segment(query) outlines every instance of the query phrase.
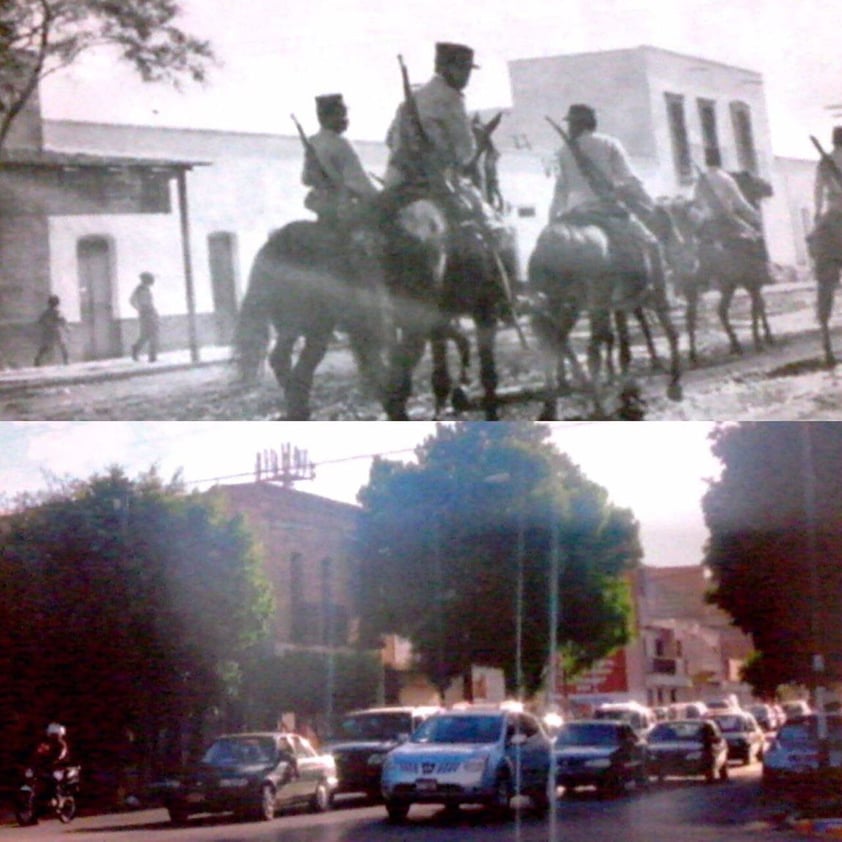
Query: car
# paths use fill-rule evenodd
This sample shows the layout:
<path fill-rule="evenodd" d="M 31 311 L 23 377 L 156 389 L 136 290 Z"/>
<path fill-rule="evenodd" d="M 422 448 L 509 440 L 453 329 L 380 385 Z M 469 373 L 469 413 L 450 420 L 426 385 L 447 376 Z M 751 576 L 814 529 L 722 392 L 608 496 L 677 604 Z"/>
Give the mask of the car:
<path fill-rule="evenodd" d="M 625 702 L 621 703 L 608 703 L 600 705 L 594 713 L 594 719 L 620 721 L 627 722 L 640 734 L 645 735 L 656 722 L 656 717 L 652 710 L 647 707 L 634 702 Z"/>
<path fill-rule="evenodd" d="M 198 764 L 182 777 L 162 783 L 163 800 L 173 824 L 183 824 L 192 814 L 227 812 L 262 820 L 271 820 L 278 809 L 298 805 L 308 805 L 313 812 L 328 810 L 337 784 L 335 759 L 329 754 L 319 754 L 306 739 L 296 734 L 284 732 L 252 732 L 221 735 L 211 744 Z"/>
<path fill-rule="evenodd" d="M 380 782 L 383 760 L 388 752 L 410 737 L 420 724 L 441 708 L 433 706 L 394 706 L 372 708 L 350 711 L 343 716 L 336 731 L 326 743 L 325 750 L 333 755 L 336 761 L 338 778 L 337 794 L 364 793 L 369 800 L 380 800 Z"/>
<path fill-rule="evenodd" d="M 556 784 L 564 787 L 566 793 L 570 793 L 580 786 L 593 786 L 603 794 L 621 792 L 630 781 L 645 787 L 648 783 L 646 742 L 628 723 L 605 720 L 581 720 L 568 723 L 561 728 L 553 743 L 556 771 Z"/>
<path fill-rule="evenodd" d="M 766 737 L 756 720 L 750 713 L 743 711 L 728 713 L 716 714 L 711 717 L 717 724 L 728 745 L 728 759 L 740 761 L 745 765 L 749 765 L 756 760 L 762 760 L 765 748 Z"/>
<path fill-rule="evenodd" d="M 673 703 L 669 705 L 667 718 L 671 720 L 688 719 L 699 719 L 708 716 L 708 707 L 704 702 L 698 701 L 694 702 L 689 702 Z"/>
<path fill-rule="evenodd" d="M 790 718 L 782 725 L 766 750 L 763 760 L 762 783 L 764 790 L 775 793 L 788 793 L 794 795 L 824 790 L 828 788 L 838 790 L 842 781 L 842 716 L 835 714 L 826 715 L 828 735 L 828 769 L 819 769 L 819 718 L 816 713 L 803 716 Z"/>
<path fill-rule="evenodd" d="M 757 703 L 749 706 L 747 710 L 753 715 L 757 722 L 764 731 L 768 732 L 777 730 L 779 724 L 778 715 L 775 709 L 772 705 L 764 703 Z"/>
<path fill-rule="evenodd" d="M 529 713 L 496 709 L 443 710 L 427 719 L 408 740 L 388 753 L 384 762 L 381 780 L 381 791 L 389 818 L 393 822 L 403 822 L 414 803 L 442 804 L 451 813 L 464 804 L 486 805 L 501 817 L 509 814 L 511 797 L 528 794 L 537 813 L 545 813 L 549 807 L 551 741 L 536 718 Z"/>
<path fill-rule="evenodd" d="M 709 783 L 717 779 L 728 781 L 728 746 L 716 723 L 710 719 L 690 719 L 658 723 L 647 735 L 648 755 L 648 772 L 660 781 L 669 776 L 704 776 Z"/>
<path fill-rule="evenodd" d="M 726 696 L 710 699 L 705 702 L 708 715 L 714 715 L 722 713 L 726 713 L 739 710 L 741 709 L 739 701 L 733 693 Z"/>

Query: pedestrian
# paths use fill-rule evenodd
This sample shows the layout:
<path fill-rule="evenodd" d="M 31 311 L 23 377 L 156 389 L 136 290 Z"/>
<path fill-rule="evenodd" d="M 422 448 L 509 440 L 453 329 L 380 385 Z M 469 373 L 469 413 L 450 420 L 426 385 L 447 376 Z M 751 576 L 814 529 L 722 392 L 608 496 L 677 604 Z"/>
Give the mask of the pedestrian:
<path fill-rule="evenodd" d="M 832 151 L 819 161 L 815 171 L 814 194 L 814 228 L 807 238 L 810 254 L 814 262 L 820 287 L 831 289 L 839 282 L 839 268 L 842 263 L 842 126 L 838 126 L 833 129 L 832 138 Z"/>
<path fill-rule="evenodd" d="M 155 362 L 157 358 L 159 335 L 159 318 L 154 303 L 152 290 L 155 280 L 154 274 L 144 270 L 140 275 L 140 283 L 134 290 L 130 298 L 130 304 L 138 313 L 140 333 L 138 338 L 132 347 L 132 357 L 137 362 L 141 351 L 148 342 L 148 362 Z"/>
<path fill-rule="evenodd" d="M 570 105 L 565 119 L 569 127 L 569 143 L 565 142 L 558 152 L 559 171 L 549 212 L 549 223 L 562 219 L 574 224 L 592 224 L 603 228 L 610 240 L 623 285 L 622 299 L 638 301 L 649 281 L 659 288 L 665 288 L 664 264 L 658 241 L 645 222 L 655 210 L 655 203 L 632 168 L 628 154 L 618 138 L 599 131 L 596 110 L 583 102 Z"/>
<path fill-rule="evenodd" d="M 60 310 L 60 298 L 55 295 L 49 295 L 47 302 L 47 306 L 38 319 L 38 324 L 40 328 L 40 344 L 34 362 L 35 367 L 41 366 L 45 359 L 52 354 L 56 346 L 60 350 L 64 365 L 69 364 L 69 357 L 66 339 L 68 326 L 66 319 Z"/>

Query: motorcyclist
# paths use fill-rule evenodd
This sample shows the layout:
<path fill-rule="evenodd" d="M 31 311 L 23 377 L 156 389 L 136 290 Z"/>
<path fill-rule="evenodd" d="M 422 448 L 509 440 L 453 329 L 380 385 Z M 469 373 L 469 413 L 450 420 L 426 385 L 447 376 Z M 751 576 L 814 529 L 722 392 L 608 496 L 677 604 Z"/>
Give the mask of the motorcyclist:
<path fill-rule="evenodd" d="M 51 799 L 54 795 L 55 787 L 54 772 L 67 767 L 69 760 L 69 748 L 66 736 L 66 727 L 53 721 L 47 727 L 45 736 L 37 745 L 30 758 L 29 766 L 33 771 L 35 779 L 39 786 L 48 788 L 46 793 Z"/>

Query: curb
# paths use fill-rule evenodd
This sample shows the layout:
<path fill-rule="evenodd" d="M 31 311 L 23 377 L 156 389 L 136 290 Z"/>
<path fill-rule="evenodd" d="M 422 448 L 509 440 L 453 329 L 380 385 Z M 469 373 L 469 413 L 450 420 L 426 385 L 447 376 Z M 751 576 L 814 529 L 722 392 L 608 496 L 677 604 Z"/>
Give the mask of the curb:
<path fill-rule="evenodd" d="M 792 829 L 802 832 L 813 833 L 838 838 L 842 838 L 842 818 L 831 818 L 827 819 L 801 819 L 793 821 L 789 826 Z"/>

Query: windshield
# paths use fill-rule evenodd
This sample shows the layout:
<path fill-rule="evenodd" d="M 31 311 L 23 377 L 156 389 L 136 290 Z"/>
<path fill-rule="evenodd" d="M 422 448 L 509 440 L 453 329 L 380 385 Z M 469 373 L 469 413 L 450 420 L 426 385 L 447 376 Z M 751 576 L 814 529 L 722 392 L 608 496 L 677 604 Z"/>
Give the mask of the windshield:
<path fill-rule="evenodd" d="M 496 715 L 481 716 L 473 715 L 438 715 L 430 718 L 418 728 L 412 738 L 413 742 L 432 743 L 473 743 L 478 744 L 495 742 L 500 738 L 503 726 L 504 717 Z"/>
<path fill-rule="evenodd" d="M 657 742 L 685 741 L 692 742 L 696 742 L 702 740 L 702 732 L 701 725 L 694 723 L 672 723 L 657 725 L 649 734 L 647 739 L 650 743 Z"/>
<path fill-rule="evenodd" d="M 341 722 L 334 736 L 336 739 L 349 740 L 396 741 L 401 734 L 409 734 L 413 731 L 411 714 L 407 712 L 388 712 L 386 713 L 367 713 L 348 716 Z"/>
<path fill-rule="evenodd" d="M 815 746 L 817 742 L 817 718 L 807 718 L 807 719 L 785 723 L 780 729 L 777 736 L 777 742 L 786 747 L 805 746 Z M 842 720 L 834 718 L 827 718 L 829 742 L 836 747 L 842 745 Z"/>
<path fill-rule="evenodd" d="M 215 766 L 273 764 L 277 757 L 274 741 L 271 737 L 250 737 L 248 738 L 222 738 L 213 743 L 204 756 L 202 762 Z"/>
<path fill-rule="evenodd" d="M 737 716 L 716 716 L 715 720 L 723 732 L 735 732 L 744 730 L 744 723 L 741 717 Z"/>
<path fill-rule="evenodd" d="M 615 746 L 618 742 L 618 733 L 616 728 L 608 725 L 592 724 L 579 724 L 573 723 L 563 727 L 556 738 L 555 745 L 559 747 L 572 746 Z"/>

